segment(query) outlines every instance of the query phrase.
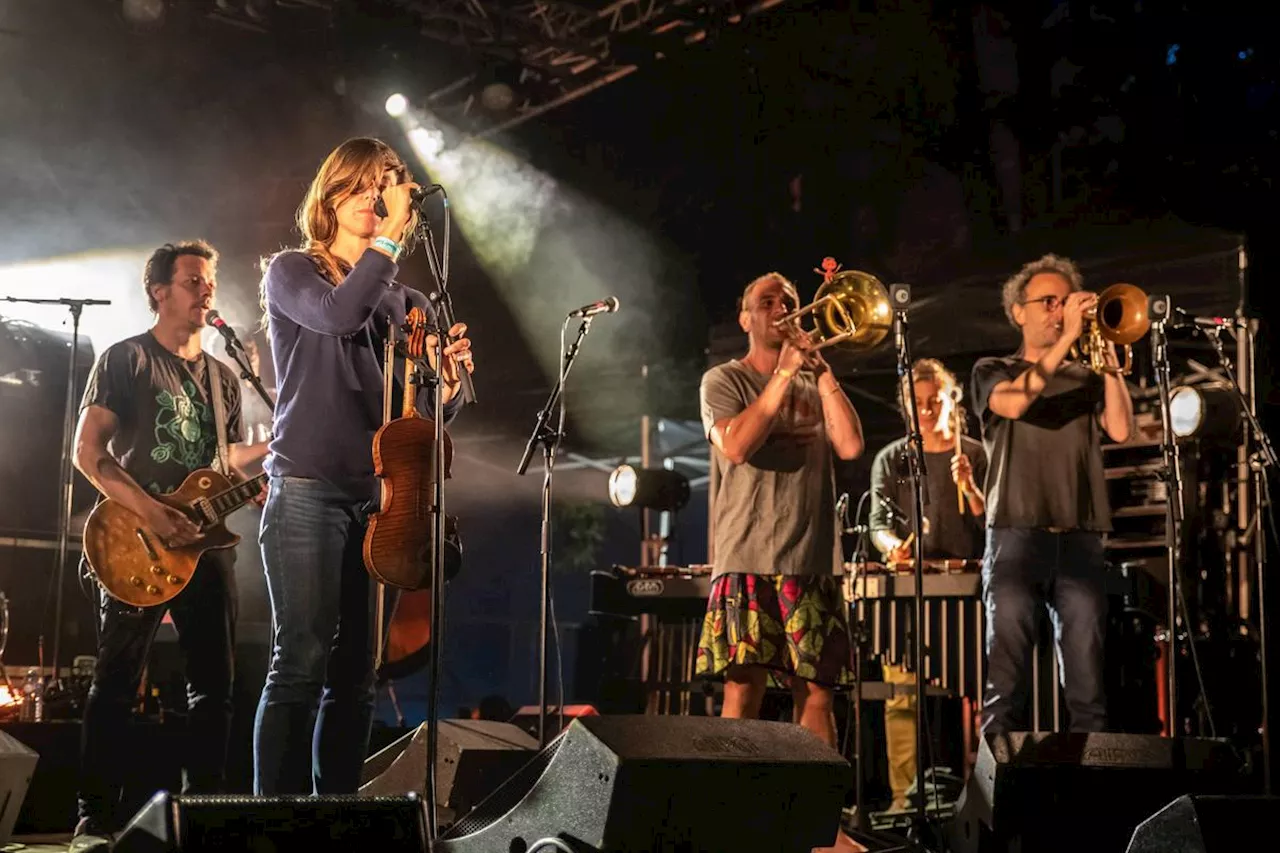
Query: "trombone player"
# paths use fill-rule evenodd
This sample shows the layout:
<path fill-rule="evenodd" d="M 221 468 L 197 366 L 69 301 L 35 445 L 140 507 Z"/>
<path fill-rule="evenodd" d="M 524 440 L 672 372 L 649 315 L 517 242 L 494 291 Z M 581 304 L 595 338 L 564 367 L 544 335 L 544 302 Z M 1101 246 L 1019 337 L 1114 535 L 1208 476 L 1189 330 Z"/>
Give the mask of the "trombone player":
<path fill-rule="evenodd" d="M 1099 297 L 1083 290 L 1081 275 L 1073 261 L 1052 254 L 1027 264 L 1003 285 L 1002 302 L 1007 318 L 1021 333 L 1022 345 L 1012 356 L 979 359 L 972 371 L 974 408 L 981 422 L 989 466 L 985 484 L 987 523 L 983 576 L 988 664 L 982 715 L 983 732 L 1027 730 L 1032 655 L 1040 609 L 1047 607 L 1052 618 L 1071 731 L 1104 731 L 1108 725 L 1102 654 L 1106 612 L 1103 536 L 1112 526 L 1101 451 L 1103 435 L 1121 444 L 1131 436 L 1134 410 L 1115 349 L 1116 334 L 1101 339 L 1100 353 L 1081 335 L 1096 328 Z M 1146 321 L 1145 304 L 1140 317 L 1129 317 L 1127 333 Z M 1067 360 L 1076 345 L 1087 350 L 1080 361 Z"/>
<path fill-rule="evenodd" d="M 758 718 L 770 672 L 792 688 L 795 721 L 832 747 L 837 747 L 832 688 L 852 682 L 846 613 L 840 581 L 844 558 L 836 521 L 833 455 L 848 461 L 863 451 L 862 428 L 855 410 L 811 339 L 790 322 L 799 300 L 793 284 L 778 273 L 768 273 L 747 284 L 739 303 L 738 321 L 750 344 L 746 355 L 709 369 L 701 379 L 700 404 L 703 427 L 712 447 L 711 517 L 714 572 L 695 665 L 698 676 L 725 678 L 722 718 Z M 835 849 L 853 849 L 847 836 L 840 832 Z"/>

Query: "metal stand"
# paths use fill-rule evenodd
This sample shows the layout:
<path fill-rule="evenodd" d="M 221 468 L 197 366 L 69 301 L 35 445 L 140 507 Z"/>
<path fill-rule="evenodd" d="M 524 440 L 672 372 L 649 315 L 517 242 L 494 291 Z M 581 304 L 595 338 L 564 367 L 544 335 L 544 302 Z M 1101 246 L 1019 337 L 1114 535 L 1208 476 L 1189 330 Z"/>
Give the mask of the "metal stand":
<path fill-rule="evenodd" d="M 434 487 L 432 519 L 434 525 L 430 667 L 431 688 L 428 697 L 427 732 L 427 806 L 429 838 L 434 841 L 438 835 L 436 765 L 438 753 L 440 681 L 444 625 L 446 518 L 444 483 L 446 467 L 442 385 L 438 378 L 444 367 L 444 350 L 449 331 L 455 324 L 451 298 L 447 288 L 449 247 L 450 209 L 447 194 L 442 187 L 445 233 L 443 257 L 437 255 L 432 233 L 424 213 L 419 216 L 418 236 L 424 246 L 437 289 L 428 296 L 435 309 L 436 333 L 436 376 L 432 378 L 434 409 Z M 471 376 L 464 366 L 458 365 L 459 396 L 464 405 L 477 402 Z"/>
<path fill-rule="evenodd" d="M 76 392 L 76 374 L 80 317 L 84 306 L 110 305 L 110 300 L 92 299 L 31 299 L 4 297 L 2 301 L 18 303 L 64 305 L 70 310 L 73 327 L 68 369 L 61 450 L 57 560 L 55 568 L 55 604 L 51 686 L 55 690 L 62 689 L 59 667 L 62 626 L 63 586 L 69 543 L 69 530 L 73 498 L 74 470 L 72 459 L 72 445 L 77 411 Z"/>
<path fill-rule="evenodd" d="M 1229 380 L 1233 394 L 1248 423 L 1254 448 L 1249 460 L 1254 482 L 1254 511 L 1260 514 L 1269 510 L 1269 506 L 1264 507 L 1263 500 L 1265 493 L 1263 478 L 1277 467 L 1277 457 L 1269 438 L 1258 422 L 1252 401 L 1243 392 L 1220 339 L 1220 328 L 1209 328 L 1204 331 L 1215 349 L 1220 366 Z M 1268 668 L 1269 662 L 1266 612 L 1268 603 L 1265 592 L 1265 567 L 1262 559 L 1264 555 L 1265 532 L 1262 520 L 1258 519 L 1255 533 L 1258 550 L 1258 606 L 1262 712 L 1261 735 L 1263 763 L 1264 794 L 1271 795 L 1271 771 Z M 1253 351 L 1252 342 L 1253 328 L 1242 320 L 1244 334 L 1249 336 L 1249 353 Z"/>
<path fill-rule="evenodd" d="M 916 768 L 917 806 L 906 838 L 918 851 L 932 851 L 925 800 L 925 758 L 928 748 L 928 732 L 926 724 L 925 641 L 923 634 L 925 608 L 923 566 L 924 536 L 922 532 L 924 499 L 923 479 L 925 475 L 923 443 L 915 397 L 906 305 L 898 305 L 894 311 L 894 328 L 898 376 L 906 385 L 905 394 L 910 410 L 906 413 L 907 443 L 906 448 L 913 494 L 914 556 L 914 604 L 912 654 L 916 693 Z"/>
<path fill-rule="evenodd" d="M 1166 668 L 1168 703 L 1168 736 L 1173 737 L 1179 736 L 1176 667 L 1178 643 L 1178 605 L 1182 593 L 1180 573 L 1181 548 L 1184 502 L 1179 449 L 1172 429 L 1170 409 L 1171 392 L 1166 319 L 1160 319 L 1151 324 L 1153 367 L 1157 382 L 1162 424 L 1162 446 L 1163 468 L 1160 475 L 1166 485 L 1166 544 L 1169 579 L 1167 594 L 1167 629 L 1169 633 L 1169 664 Z"/>
<path fill-rule="evenodd" d="M 860 498 L 854 517 L 856 524 L 850 528 L 845 518 L 840 521 L 842 533 L 855 533 L 857 538 L 851 562 L 852 570 L 848 600 L 848 625 L 852 658 L 853 686 L 853 759 L 855 770 L 854 814 L 853 829 L 860 831 L 867 831 L 871 826 L 864 807 L 864 768 L 861 746 L 861 724 L 863 700 L 862 689 L 862 650 L 865 637 L 862 623 L 858 618 L 858 581 L 865 571 L 868 553 L 867 547 L 869 526 L 860 522 L 862 505 L 870 494 L 868 489 Z"/>
<path fill-rule="evenodd" d="M 252 369 L 242 343 L 234 338 L 224 338 L 225 351 L 236 363 L 240 369 L 240 378 L 250 383 L 263 400 L 270 411 L 275 412 L 275 403 L 263 385 L 260 378 Z"/>
<path fill-rule="evenodd" d="M 562 363 L 557 381 L 539 415 L 516 471 L 522 477 L 526 472 L 536 446 L 540 444 L 543 449 L 543 476 L 540 551 L 541 596 L 539 652 L 539 709 L 538 732 L 539 748 L 545 747 L 548 742 L 546 722 L 548 709 L 547 699 L 549 622 L 548 618 L 551 601 L 550 568 L 551 538 L 551 493 L 554 462 L 564 430 L 565 410 L 563 403 L 563 387 L 582 342 L 589 330 L 592 317 L 582 318 L 576 338 L 566 353 L 562 347 Z M 559 412 L 558 424 L 553 428 L 551 424 L 551 414 L 558 406 Z"/>

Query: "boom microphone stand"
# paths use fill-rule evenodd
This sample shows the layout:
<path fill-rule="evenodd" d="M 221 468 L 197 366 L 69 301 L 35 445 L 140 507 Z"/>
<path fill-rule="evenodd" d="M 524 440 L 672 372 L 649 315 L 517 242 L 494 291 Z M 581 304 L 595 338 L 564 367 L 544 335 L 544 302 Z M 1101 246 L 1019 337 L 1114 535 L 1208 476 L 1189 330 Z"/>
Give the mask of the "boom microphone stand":
<path fill-rule="evenodd" d="M 439 187 L 442 198 L 445 234 L 443 256 L 437 255 L 432 232 L 426 216 L 419 212 L 418 236 L 424 247 L 437 289 L 428 296 L 435 309 L 437 367 L 433 392 L 435 437 L 433 468 L 434 472 L 432 613 L 430 651 L 431 688 L 428 699 L 427 788 L 428 837 L 434 841 L 438 834 L 436 766 L 438 743 L 440 683 L 444 616 L 446 525 L 444 482 L 446 467 L 441 373 L 444 367 L 444 350 L 449 331 L 455 324 L 451 298 L 447 288 L 449 251 L 450 207 L 446 191 Z M 459 394 L 464 406 L 477 401 L 470 373 L 461 363 L 457 367 L 460 384 Z M 420 206 L 429 194 L 418 201 Z"/>
<path fill-rule="evenodd" d="M 1254 510 L 1260 514 L 1271 509 L 1264 505 L 1264 478 L 1277 467 L 1277 456 L 1266 432 L 1261 428 L 1249 399 L 1243 392 L 1220 339 L 1220 327 L 1211 327 L 1204 330 L 1216 352 L 1219 363 L 1229 380 L 1233 395 L 1248 423 L 1255 448 L 1249 459 L 1254 481 Z M 1264 784 L 1264 793 L 1271 794 L 1271 768 L 1269 710 L 1268 655 L 1266 621 L 1267 602 L 1264 583 L 1265 565 L 1258 559 L 1259 643 L 1261 670 L 1262 723 L 1261 730 Z M 1253 352 L 1252 340 L 1253 330 L 1246 320 L 1238 320 L 1233 323 L 1238 329 L 1237 334 L 1249 335 L 1249 353 Z M 1255 534 L 1258 538 L 1259 557 L 1265 540 L 1265 526 L 1259 517 Z"/>
<path fill-rule="evenodd" d="M 925 757 L 928 744 L 925 709 L 925 639 L 923 635 L 925 610 L 923 564 L 924 537 L 922 533 L 923 509 L 925 503 L 923 486 L 924 468 L 923 442 L 915 399 L 907 313 L 910 297 L 905 285 L 895 285 L 894 291 L 901 290 L 905 298 L 891 301 L 894 305 L 894 331 L 898 377 L 907 384 L 905 392 L 909 407 L 906 424 L 908 436 L 906 451 L 913 493 L 914 555 L 914 620 L 913 666 L 915 670 L 916 714 L 916 765 L 917 807 L 908 834 L 908 841 L 915 844 L 918 850 L 928 851 L 928 820 L 925 802 Z"/>
<path fill-rule="evenodd" d="M 592 319 L 591 314 L 585 314 L 580 323 L 576 338 L 566 353 L 563 347 L 563 326 L 561 341 L 562 360 L 557 381 L 539 415 L 516 471 L 522 477 L 526 472 L 536 446 L 540 444 L 543 449 L 543 466 L 542 507 L 540 549 L 540 568 L 541 590 L 539 652 L 539 708 L 538 731 L 539 749 L 546 747 L 548 740 L 546 723 L 548 714 L 547 693 L 548 674 L 547 669 L 549 630 L 548 616 L 551 596 L 550 576 L 551 526 L 550 522 L 552 477 L 555 458 L 563 433 L 564 420 L 563 387 L 582 342 L 589 330 Z M 552 426 L 551 417 L 558 406 L 559 410 L 558 425 Z"/>
<path fill-rule="evenodd" d="M 59 665 L 63 601 L 63 583 L 69 546 L 69 529 L 73 498 L 74 467 L 72 463 L 72 444 L 77 407 L 76 398 L 76 374 L 80 317 L 84 306 L 110 305 L 110 300 L 57 298 L 53 299 L 33 299 L 4 297 L 3 301 L 17 303 L 63 305 L 70 310 L 72 321 L 72 333 L 66 390 L 60 466 L 60 487 L 57 556 L 55 571 L 55 604 L 51 686 L 55 691 L 61 688 Z"/>

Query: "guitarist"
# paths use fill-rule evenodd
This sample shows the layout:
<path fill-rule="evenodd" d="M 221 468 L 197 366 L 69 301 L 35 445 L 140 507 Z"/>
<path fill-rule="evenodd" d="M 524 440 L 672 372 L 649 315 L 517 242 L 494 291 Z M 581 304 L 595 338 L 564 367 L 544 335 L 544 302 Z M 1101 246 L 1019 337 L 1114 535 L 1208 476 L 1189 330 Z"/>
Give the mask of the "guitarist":
<path fill-rule="evenodd" d="M 177 489 L 192 470 L 210 467 L 237 467 L 239 459 L 241 393 L 235 373 L 202 351 L 201 334 L 216 293 L 216 250 L 203 240 L 163 245 L 152 254 L 143 273 L 144 290 L 155 321 L 148 331 L 109 346 L 94 364 L 82 401 L 74 452 L 75 467 L 105 496 L 132 510 L 154 534 L 174 545 L 192 544 L 201 535 L 197 524 L 184 513 L 154 497 Z M 207 551 L 188 587 L 166 605 L 144 608 L 128 606 L 99 590 L 100 618 L 97 659 L 82 724 L 78 820 L 71 851 L 107 850 L 120 816 L 115 813 L 121 790 L 120 768 L 130 760 L 120 749 L 152 641 L 166 610 L 170 611 L 187 667 L 190 742 L 183 791 L 212 794 L 223 787 L 230 720 L 236 599 L 231 550 Z M 224 455 L 219 436 L 231 445 Z"/>

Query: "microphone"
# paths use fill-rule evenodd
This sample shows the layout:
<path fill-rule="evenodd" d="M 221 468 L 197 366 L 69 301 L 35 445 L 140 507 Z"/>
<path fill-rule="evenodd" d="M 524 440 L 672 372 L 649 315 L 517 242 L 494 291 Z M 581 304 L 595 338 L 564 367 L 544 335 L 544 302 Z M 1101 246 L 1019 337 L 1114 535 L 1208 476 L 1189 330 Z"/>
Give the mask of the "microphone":
<path fill-rule="evenodd" d="M 211 325 L 224 337 L 229 345 L 242 349 L 244 349 L 234 331 L 218 313 L 216 310 L 211 309 L 206 312 L 206 320 Z"/>
<path fill-rule="evenodd" d="M 1181 327 L 1193 327 L 1207 329 L 1217 329 L 1233 327 L 1238 324 L 1238 319 L 1231 317 L 1199 316 L 1192 316 L 1182 309 L 1174 307 L 1174 313 L 1177 318 L 1174 326 Z"/>
<path fill-rule="evenodd" d="M 850 498 L 849 494 L 846 492 L 841 494 L 837 501 L 835 509 L 837 518 L 840 519 L 842 527 L 846 517 Z"/>
<path fill-rule="evenodd" d="M 885 505 L 892 517 L 906 525 L 910 525 L 911 520 L 889 496 L 881 490 L 877 490 L 875 494 Z"/>
<path fill-rule="evenodd" d="M 419 206 L 429 197 L 434 194 L 443 190 L 442 186 L 438 184 L 431 185 L 417 188 L 410 191 L 410 196 L 414 206 Z M 389 214 L 384 201 L 381 195 L 375 201 L 373 209 L 376 215 L 383 219 Z"/>
<path fill-rule="evenodd" d="M 614 296 L 610 296 L 604 300 L 591 303 L 569 313 L 568 317 L 581 317 L 585 318 L 594 316 L 601 313 L 612 313 L 617 311 L 619 307 L 619 300 Z"/>

